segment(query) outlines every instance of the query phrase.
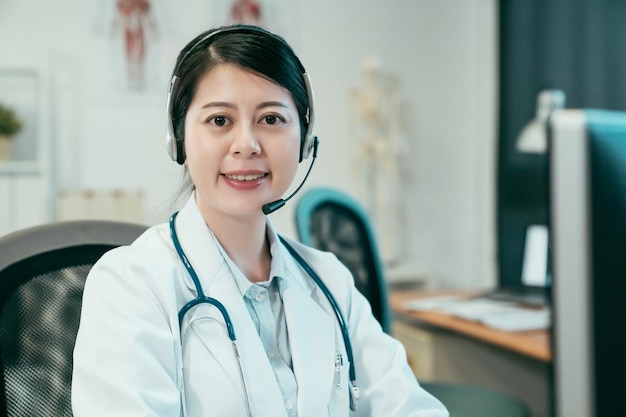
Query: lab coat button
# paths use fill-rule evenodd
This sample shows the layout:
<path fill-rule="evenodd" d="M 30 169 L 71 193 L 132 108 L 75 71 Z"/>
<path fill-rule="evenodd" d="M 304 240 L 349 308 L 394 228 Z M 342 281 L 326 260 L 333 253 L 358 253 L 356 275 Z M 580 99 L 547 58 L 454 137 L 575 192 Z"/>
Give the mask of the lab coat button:
<path fill-rule="evenodd" d="M 272 349 L 268 351 L 268 356 L 270 359 L 274 359 L 277 355 L 277 352 L 274 350 Z"/>
<path fill-rule="evenodd" d="M 288 411 L 289 410 L 293 409 L 294 405 L 294 404 L 291 400 L 287 400 L 285 403 L 285 407 Z"/>
<path fill-rule="evenodd" d="M 262 302 L 264 299 L 265 298 L 263 294 L 258 294 L 255 298 L 257 302 Z"/>

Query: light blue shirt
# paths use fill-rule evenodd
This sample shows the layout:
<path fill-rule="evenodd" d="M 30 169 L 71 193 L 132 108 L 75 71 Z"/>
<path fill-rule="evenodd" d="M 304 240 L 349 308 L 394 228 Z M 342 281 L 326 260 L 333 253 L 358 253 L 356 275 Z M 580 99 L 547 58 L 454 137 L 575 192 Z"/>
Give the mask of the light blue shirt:
<path fill-rule="evenodd" d="M 285 408 L 289 417 L 297 417 L 297 382 L 293 371 L 292 360 L 282 298 L 282 294 L 289 284 L 284 278 L 285 274 L 283 258 L 276 235 L 270 231 L 268 237 L 272 257 L 269 277 L 268 281 L 254 283 L 248 280 L 229 257 L 215 238 L 215 240 L 238 286 L 264 347 L 283 397 Z"/>

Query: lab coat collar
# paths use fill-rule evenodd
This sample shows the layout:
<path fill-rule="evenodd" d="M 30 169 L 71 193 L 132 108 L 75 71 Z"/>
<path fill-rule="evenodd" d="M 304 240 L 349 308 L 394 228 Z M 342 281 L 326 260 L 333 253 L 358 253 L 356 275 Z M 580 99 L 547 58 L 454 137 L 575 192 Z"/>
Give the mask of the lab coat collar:
<path fill-rule="evenodd" d="M 286 416 L 282 397 L 270 363 L 238 287 L 209 229 L 201 215 L 192 195 L 176 220 L 177 229 L 182 247 L 198 275 L 206 295 L 217 299 L 224 305 L 230 316 L 236 335 L 253 416 L 255 410 L 262 410 L 263 415 Z M 319 297 L 311 298 L 316 288 L 281 244 L 277 247 L 284 262 L 285 278 L 289 283 L 283 293 L 283 300 L 295 375 L 298 382 L 298 416 L 305 417 L 322 415 L 328 402 L 333 383 L 335 346 L 335 323 L 333 317 L 317 303 L 326 302 Z M 245 396 L 240 381 L 239 368 L 226 332 L 223 319 L 218 309 L 208 305 L 203 305 L 191 310 L 183 322 L 183 326 L 200 319 L 213 318 L 202 322 L 213 322 L 213 327 L 219 326 L 223 335 L 217 343 L 213 330 L 206 334 L 212 337 L 200 335 L 206 348 L 215 355 Z M 268 219 L 268 230 L 275 242 L 279 242 L 276 233 Z M 188 285 L 195 294 L 193 283 L 188 276 Z"/>
<path fill-rule="evenodd" d="M 176 218 L 176 224 L 180 242 L 199 278 L 206 296 L 213 297 L 223 304 L 228 313 L 233 324 L 247 390 L 252 414 L 259 414 L 286 417 L 281 394 L 258 334 L 233 277 L 213 238 L 212 233 L 202 217 L 192 196 Z M 218 309 L 206 304 L 201 304 L 190 311 L 182 322 L 183 335 L 188 329 L 185 327 L 198 325 L 196 332 L 206 348 L 224 368 L 240 391 L 243 402 L 246 396 L 241 380 L 240 369 L 225 327 L 223 317 Z M 194 294 L 197 293 L 190 278 L 188 283 Z"/>
<path fill-rule="evenodd" d="M 205 291 L 218 276 L 218 271 L 224 268 L 224 261 L 220 254 L 219 249 L 213 242 L 212 232 L 206 224 L 196 204 L 195 197 L 195 193 L 192 193 L 184 207 L 180 211 L 176 219 L 175 224 L 181 246 L 197 273 Z M 185 281 L 190 290 L 197 295 L 196 289 L 190 276 L 187 273 Z"/>

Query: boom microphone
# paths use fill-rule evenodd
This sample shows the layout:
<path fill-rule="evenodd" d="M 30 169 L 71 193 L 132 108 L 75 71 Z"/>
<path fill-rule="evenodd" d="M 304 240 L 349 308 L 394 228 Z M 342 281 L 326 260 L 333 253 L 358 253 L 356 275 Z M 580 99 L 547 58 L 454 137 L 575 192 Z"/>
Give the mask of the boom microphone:
<path fill-rule="evenodd" d="M 263 205 L 262 210 L 265 215 L 268 215 L 272 213 L 285 205 L 285 203 L 291 199 L 303 186 L 311 171 L 317 156 L 317 153 L 319 141 L 316 136 L 314 139 L 312 160 L 308 170 L 305 176 L 300 184 L 294 192 L 285 199 L 280 199 Z"/>

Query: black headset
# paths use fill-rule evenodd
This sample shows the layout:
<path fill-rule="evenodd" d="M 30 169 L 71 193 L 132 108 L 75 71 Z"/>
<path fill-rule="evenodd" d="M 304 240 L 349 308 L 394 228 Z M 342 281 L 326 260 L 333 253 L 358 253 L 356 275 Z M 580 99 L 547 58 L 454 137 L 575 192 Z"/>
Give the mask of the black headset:
<path fill-rule="evenodd" d="M 248 25 L 235 25 L 218 29 L 206 35 L 196 42 L 185 54 L 179 61 L 174 70 L 168 91 L 167 104 L 168 130 L 166 138 L 166 146 L 171 159 L 179 164 L 183 164 L 185 160 L 184 151 L 184 137 L 177 137 L 174 131 L 173 112 L 173 105 L 172 100 L 179 85 L 179 71 L 183 64 L 191 53 L 198 49 L 201 45 L 206 48 L 220 35 L 227 33 L 252 33 L 267 36 L 282 43 L 291 52 L 296 63 L 301 71 L 307 93 L 309 105 L 306 114 L 307 129 L 305 135 L 301 138 L 300 157 L 300 161 L 307 159 L 313 150 L 317 145 L 318 140 L 313 131 L 314 119 L 314 97 L 309 74 L 307 72 L 299 59 L 284 39 L 266 30 L 259 27 Z"/>

